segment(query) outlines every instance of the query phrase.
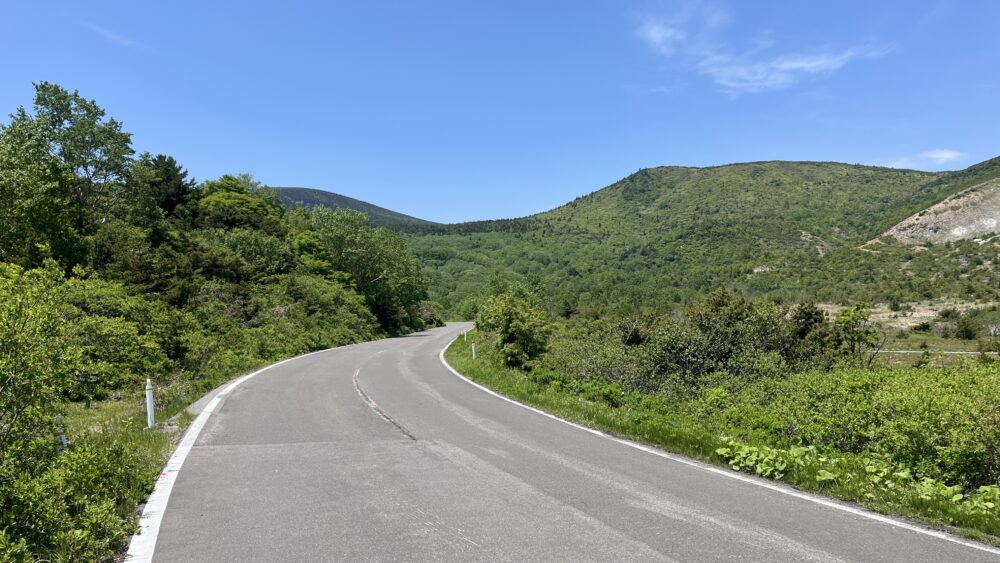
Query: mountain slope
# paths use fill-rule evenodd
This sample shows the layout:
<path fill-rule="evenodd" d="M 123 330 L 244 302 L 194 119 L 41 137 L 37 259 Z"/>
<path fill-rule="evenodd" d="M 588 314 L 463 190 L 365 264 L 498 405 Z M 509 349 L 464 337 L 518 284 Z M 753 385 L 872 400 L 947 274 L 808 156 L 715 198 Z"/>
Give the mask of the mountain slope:
<path fill-rule="evenodd" d="M 642 170 L 612 185 L 550 211 L 519 219 L 417 227 L 409 236 L 411 246 L 425 264 L 425 273 L 431 278 L 432 295 L 453 311 L 468 310 L 479 288 L 495 275 L 539 280 L 549 300 L 564 312 L 588 311 L 594 314 L 617 308 L 668 308 L 722 284 L 782 299 L 867 300 L 895 302 L 949 295 L 973 298 L 995 295 L 999 286 L 990 266 L 997 258 L 997 246 L 958 243 L 960 248 L 937 248 L 915 254 L 906 246 L 885 242 L 875 250 L 857 248 L 909 216 L 971 186 L 1000 175 L 1000 168 L 991 161 L 957 173 L 932 173 L 826 162 L 758 162 L 706 168 L 664 167 Z"/>
<path fill-rule="evenodd" d="M 950 197 L 941 202 L 907 218 L 890 229 L 887 234 L 906 244 L 916 244 L 926 242 L 945 242 L 977 237 L 989 237 L 1000 231 L 1000 180 L 991 180 Z"/>
<path fill-rule="evenodd" d="M 276 190 L 283 204 L 287 207 L 312 207 L 318 205 L 326 206 L 332 209 L 345 208 L 364 212 L 368 214 L 370 222 L 375 225 L 397 228 L 404 227 L 433 226 L 434 223 L 400 213 L 346 196 L 318 189 L 295 187 L 277 187 Z"/>

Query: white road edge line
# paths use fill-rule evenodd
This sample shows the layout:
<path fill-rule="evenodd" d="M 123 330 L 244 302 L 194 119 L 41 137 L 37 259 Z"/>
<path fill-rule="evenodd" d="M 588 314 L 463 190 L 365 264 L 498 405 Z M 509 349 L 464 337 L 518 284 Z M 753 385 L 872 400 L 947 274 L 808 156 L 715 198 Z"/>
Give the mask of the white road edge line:
<path fill-rule="evenodd" d="M 254 372 L 239 377 L 217 394 L 202 410 L 188 428 L 184 436 L 159 476 L 140 517 L 139 530 L 130 541 L 125 561 L 141 563 L 151 562 L 155 548 L 159 530 L 176 477 L 189 453 L 210 416 L 224 398 L 242 383 L 265 371 L 295 360 L 336 349 L 336 347 L 304 354 L 274 363 Z"/>
<path fill-rule="evenodd" d="M 768 489 L 786 495 L 889 525 L 989 553 L 1000 555 L 1000 550 L 984 544 L 965 540 L 943 532 L 929 529 L 828 499 L 799 491 L 693 460 L 672 454 L 635 442 L 610 435 L 595 429 L 578 424 L 509 398 L 471 380 L 454 369 L 445 358 L 445 352 L 459 337 L 455 337 L 439 353 L 439 360 L 451 373 L 473 386 L 493 396 L 533 412 L 617 443 L 682 464 L 746 483 Z"/>

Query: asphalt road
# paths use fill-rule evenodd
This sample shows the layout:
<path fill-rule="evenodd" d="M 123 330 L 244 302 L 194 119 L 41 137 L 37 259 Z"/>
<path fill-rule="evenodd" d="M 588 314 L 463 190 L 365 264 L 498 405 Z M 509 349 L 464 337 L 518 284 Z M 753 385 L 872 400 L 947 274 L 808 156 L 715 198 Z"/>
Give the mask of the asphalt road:
<path fill-rule="evenodd" d="M 233 390 L 211 415 L 177 475 L 155 544 L 154 561 L 367 561 L 371 560 L 592 561 L 996 561 L 996 554 L 823 505 L 642 451 L 535 413 L 487 393 L 452 374 L 439 362 L 439 351 L 466 326 L 455 324 L 425 333 L 346 347 L 297 359 L 259 374 Z"/>

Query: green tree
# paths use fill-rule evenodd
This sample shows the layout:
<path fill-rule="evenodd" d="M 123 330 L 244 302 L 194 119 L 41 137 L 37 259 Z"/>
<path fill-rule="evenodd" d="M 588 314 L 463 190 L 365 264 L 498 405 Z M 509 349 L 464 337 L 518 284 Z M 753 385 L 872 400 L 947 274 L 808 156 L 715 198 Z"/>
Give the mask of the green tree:
<path fill-rule="evenodd" d="M 0 260 L 17 263 L 26 267 L 39 266 L 46 257 L 53 257 L 67 268 L 83 260 L 86 246 L 75 228 L 69 185 L 57 158 L 50 153 L 50 144 L 42 124 L 21 108 L 12 116 L 9 124 L 0 126 Z"/>
<path fill-rule="evenodd" d="M 528 291 L 520 290 L 509 290 L 490 297 L 480 306 L 476 319 L 476 327 L 491 336 L 493 344 L 500 353 L 505 364 L 512 367 L 528 367 L 546 351 L 550 330 L 541 307 Z"/>
<path fill-rule="evenodd" d="M 69 176 L 70 195 L 75 205 L 76 227 L 82 234 L 89 234 L 100 224 L 109 220 L 126 201 L 126 188 L 131 171 L 133 150 L 131 146 L 131 134 L 123 131 L 121 123 L 112 118 L 105 119 L 105 112 L 95 101 L 84 99 L 76 90 L 71 93 L 59 86 L 48 82 L 41 82 L 35 85 L 34 118 L 41 126 L 49 153 L 56 156 L 60 169 Z"/>
<path fill-rule="evenodd" d="M 60 316 L 62 276 L 56 264 L 49 262 L 44 269 L 24 270 L 17 266 L 0 264 L 0 473 L 6 473 L 13 463 L 30 463 L 38 442 L 50 443 L 54 416 L 59 413 L 59 398 L 70 386 L 78 355 L 63 340 L 64 326 Z"/>
<path fill-rule="evenodd" d="M 865 303 L 858 303 L 851 307 L 841 312 L 834 323 L 836 334 L 847 356 L 865 367 L 870 367 L 887 340 L 887 335 L 882 331 L 871 320 L 870 311 Z"/>
<path fill-rule="evenodd" d="M 977 339 L 982 331 L 982 328 L 979 322 L 971 315 L 964 315 L 958 319 L 956 327 L 956 337 L 962 339 L 969 340 L 973 340 Z"/>
<path fill-rule="evenodd" d="M 151 158 L 144 159 L 144 163 L 151 168 L 153 174 L 150 183 L 150 188 L 154 201 L 163 211 L 167 217 L 174 217 L 183 212 L 188 204 L 195 196 L 197 186 L 195 181 L 188 179 L 188 172 L 181 167 L 173 157 L 161 154 Z"/>
<path fill-rule="evenodd" d="M 399 333 L 424 326 L 419 307 L 426 296 L 426 285 L 418 262 L 409 252 L 404 239 L 398 234 L 381 227 L 371 227 L 364 213 L 341 208 L 334 210 L 315 208 L 308 216 L 308 225 L 314 235 L 307 233 L 297 233 L 295 240 L 303 263 L 314 266 L 330 265 L 331 271 L 321 272 L 329 274 L 337 270 L 349 274 L 357 289 L 365 298 L 367 304 L 384 328 L 391 333 Z"/>
<path fill-rule="evenodd" d="M 219 191 L 203 197 L 198 204 L 199 224 L 204 227 L 230 229 L 240 227 L 244 227 L 272 232 L 278 232 L 282 230 L 279 213 L 261 198 L 250 194 L 224 191 Z"/>

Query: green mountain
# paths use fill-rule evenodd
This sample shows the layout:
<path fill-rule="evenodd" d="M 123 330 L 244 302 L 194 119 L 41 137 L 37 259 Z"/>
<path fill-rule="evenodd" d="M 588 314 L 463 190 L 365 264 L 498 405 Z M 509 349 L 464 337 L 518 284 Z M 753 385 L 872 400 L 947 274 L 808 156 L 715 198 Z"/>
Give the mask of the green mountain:
<path fill-rule="evenodd" d="M 552 210 L 525 218 L 446 225 L 408 225 L 410 246 L 424 264 L 433 297 L 454 313 L 469 312 L 481 287 L 495 276 L 524 279 L 542 286 L 548 302 L 562 314 L 581 312 L 597 315 L 612 309 L 668 309 L 691 300 L 720 285 L 784 300 L 868 301 L 898 303 L 948 296 L 966 299 L 994 299 L 1000 284 L 992 265 L 1000 258 L 996 241 L 983 244 L 970 240 L 907 246 L 884 233 L 901 221 L 960 192 L 1000 176 L 999 157 L 958 172 L 936 173 L 826 162 L 756 162 L 705 168 L 663 167 L 644 169 L 607 187 Z"/>
<path fill-rule="evenodd" d="M 318 189 L 297 187 L 274 187 L 282 203 L 287 207 L 313 207 L 318 205 L 328 207 L 332 209 L 345 208 L 364 212 L 368 214 L 370 222 L 375 225 L 397 228 L 404 227 L 431 226 L 436 225 L 434 223 L 403 214 L 359 200 L 342 195 Z"/>

